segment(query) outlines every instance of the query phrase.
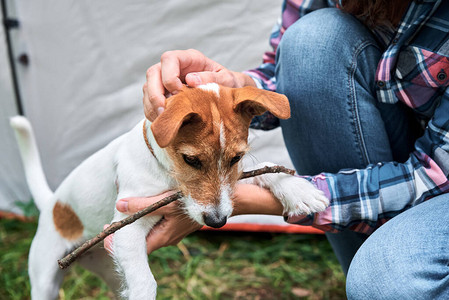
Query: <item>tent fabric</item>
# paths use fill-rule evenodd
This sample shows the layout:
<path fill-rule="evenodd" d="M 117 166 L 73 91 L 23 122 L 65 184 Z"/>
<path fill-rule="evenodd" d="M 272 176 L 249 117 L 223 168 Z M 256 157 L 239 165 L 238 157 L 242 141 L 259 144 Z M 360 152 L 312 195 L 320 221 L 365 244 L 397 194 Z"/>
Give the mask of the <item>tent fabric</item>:
<path fill-rule="evenodd" d="M 145 80 L 146 69 L 159 61 L 161 54 L 166 50 L 195 48 L 230 69 L 240 71 L 260 65 L 263 52 L 269 49 L 268 40 L 271 29 L 281 13 L 281 0 L 231 0 L 227 1 L 209 0 L 188 1 L 174 0 L 166 1 L 120 0 L 75 1 L 61 0 L 8 1 L 14 5 L 21 26 L 14 36 L 15 56 L 25 52 L 29 58 L 28 65 L 16 64 L 25 114 L 33 125 L 41 155 L 43 166 L 51 188 L 56 188 L 69 172 L 83 160 L 116 137 L 132 128 L 143 117 L 142 100 L 142 86 Z M 18 200 L 25 202 L 30 199 L 14 140 L 7 119 L 15 113 L 9 70 L 3 66 L 0 70 L 1 121 L 0 136 L 5 142 L 0 145 L 2 156 L 0 174 L 0 210 L 18 211 L 14 204 Z M 283 143 L 280 129 L 269 132 L 251 131 L 250 141 L 253 151 L 244 164 L 249 167 L 257 162 L 268 161 L 292 167 Z M 7 66 L 5 45 L 0 43 L 0 63 Z M 282 226 L 287 226 L 280 217 L 276 222 Z M 0 30 L 0 37 L 4 37 L 4 32 Z"/>
<path fill-rule="evenodd" d="M 16 203 L 21 201 L 25 202 L 30 200 L 30 195 L 26 184 L 24 180 L 24 174 L 18 153 L 18 149 L 14 139 L 13 134 L 9 126 L 9 117 L 18 113 L 17 112 L 9 62 L 6 41 L 6 33 L 3 26 L 0 26 L 0 118 L 0 153 L 1 157 L 0 162 L 0 210 L 10 211 L 17 213 L 21 212 Z M 3 24 L 3 16 L 0 15 L 1 24 Z"/>

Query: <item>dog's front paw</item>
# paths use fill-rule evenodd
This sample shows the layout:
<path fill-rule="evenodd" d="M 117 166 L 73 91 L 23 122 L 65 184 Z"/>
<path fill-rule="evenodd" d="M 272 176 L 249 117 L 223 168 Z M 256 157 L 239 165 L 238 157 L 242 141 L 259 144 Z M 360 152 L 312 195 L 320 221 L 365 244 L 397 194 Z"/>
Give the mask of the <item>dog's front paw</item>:
<path fill-rule="evenodd" d="M 277 197 L 284 207 L 284 214 L 288 214 L 289 216 L 310 214 L 312 213 L 324 211 L 329 205 L 329 201 L 322 191 L 318 189 L 310 182 L 302 178 L 292 176 L 282 175 L 282 177 L 278 181 L 271 189 L 272 193 Z"/>
<path fill-rule="evenodd" d="M 276 198 L 280 201 L 284 208 L 284 214 L 291 216 L 309 214 L 325 210 L 329 204 L 329 201 L 322 191 L 318 189 L 311 183 L 305 179 L 298 177 L 280 173 L 278 174 L 265 174 L 254 179 L 253 182 L 270 190 Z"/>
<path fill-rule="evenodd" d="M 276 198 L 280 201 L 284 208 L 284 213 L 290 216 L 297 215 L 304 215 L 323 211 L 329 206 L 329 201 L 322 191 L 318 189 L 306 179 L 282 173 L 268 173 L 262 175 L 246 179 L 241 182 L 259 185 L 270 190 Z M 261 168 L 265 166 L 273 166 L 274 164 L 267 162 L 256 165 L 256 168 Z"/>

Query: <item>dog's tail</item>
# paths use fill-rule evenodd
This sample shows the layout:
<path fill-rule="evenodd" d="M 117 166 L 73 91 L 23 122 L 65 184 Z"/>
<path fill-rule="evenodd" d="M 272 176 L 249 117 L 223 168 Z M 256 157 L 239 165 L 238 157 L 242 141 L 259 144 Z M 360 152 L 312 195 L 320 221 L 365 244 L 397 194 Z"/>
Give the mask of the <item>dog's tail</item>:
<path fill-rule="evenodd" d="M 43 170 L 39 154 L 32 127 L 28 120 L 24 117 L 20 116 L 15 116 L 10 119 L 10 126 L 14 129 L 16 138 L 19 148 L 24 167 L 27 182 L 36 205 L 40 211 L 48 202 L 53 193 L 49 187 L 45 176 Z"/>

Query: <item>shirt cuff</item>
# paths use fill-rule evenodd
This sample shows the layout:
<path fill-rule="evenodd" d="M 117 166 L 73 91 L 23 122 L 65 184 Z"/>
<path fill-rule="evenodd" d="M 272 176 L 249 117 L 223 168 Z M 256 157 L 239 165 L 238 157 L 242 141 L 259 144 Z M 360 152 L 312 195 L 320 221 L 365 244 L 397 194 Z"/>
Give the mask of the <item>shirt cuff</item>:
<path fill-rule="evenodd" d="M 333 214 L 332 205 L 330 204 L 324 211 L 308 215 L 284 215 L 284 220 L 288 223 L 306 226 L 312 226 L 316 228 L 320 229 L 324 231 L 334 232 L 336 230 L 330 225 L 333 224 Z M 330 201 L 332 201 L 330 191 L 324 173 L 313 177 L 309 176 L 300 176 L 313 184 L 317 189 L 321 190 Z"/>
<path fill-rule="evenodd" d="M 250 71 L 244 71 L 243 73 L 251 77 L 254 82 L 256 85 L 256 87 L 260 89 L 264 89 L 262 84 L 262 80 L 253 75 Z"/>

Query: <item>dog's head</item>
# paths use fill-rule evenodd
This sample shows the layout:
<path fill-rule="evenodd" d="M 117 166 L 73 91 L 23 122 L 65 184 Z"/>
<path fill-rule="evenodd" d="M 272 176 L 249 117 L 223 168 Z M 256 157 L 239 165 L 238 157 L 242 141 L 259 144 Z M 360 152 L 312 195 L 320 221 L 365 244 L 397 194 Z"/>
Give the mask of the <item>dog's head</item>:
<path fill-rule="evenodd" d="M 249 126 L 252 118 L 267 111 L 280 118 L 284 119 L 290 116 L 289 102 L 285 96 L 251 87 L 237 88 L 229 88 L 213 84 L 208 84 L 197 88 L 183 88 L 178 94 L 167 99 L 165 111 L 152 123 L 151 128 L 155 139 L 159 146 L 165 149 L 172 163 L 173 177 L 178 181 L 180 189 L 184 194 L 185 208 L 189 216 L 198 223 L 218 228 L 225 224 L 233 209 L 231 199 L 234 187 L 242 172 L 240 162 L 248 149 L 247 139 Z"/>

